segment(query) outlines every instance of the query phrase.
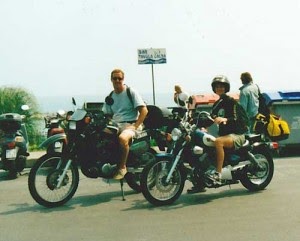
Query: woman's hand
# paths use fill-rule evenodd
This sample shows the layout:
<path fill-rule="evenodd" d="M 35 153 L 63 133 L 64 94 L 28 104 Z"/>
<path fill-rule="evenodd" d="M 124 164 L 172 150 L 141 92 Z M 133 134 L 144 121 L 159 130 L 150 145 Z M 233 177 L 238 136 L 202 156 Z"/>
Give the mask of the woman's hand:
<path fill-rule="evenodd" d="M 214 119 L 214 123 L 219 124 L 223 124 L 221 123 L 226 124 L 228 120 L 229 119 L 221 117 L 217 117 Z"/>

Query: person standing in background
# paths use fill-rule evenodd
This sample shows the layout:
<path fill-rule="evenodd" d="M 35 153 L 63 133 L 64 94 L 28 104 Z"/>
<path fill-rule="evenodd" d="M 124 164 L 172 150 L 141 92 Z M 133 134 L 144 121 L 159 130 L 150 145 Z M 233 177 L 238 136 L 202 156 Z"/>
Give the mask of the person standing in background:
<path fill-rule="evenodd" d="M 239 88 L 240 92 L 240 95 L 239 100 L 240 104 L 245 110 L 247 114 L 250 121 L 249 126 L 249 132 L 253 132 L 253 127 L 255 122 L 255 118 L 258 113 L 259 103 L 259 89 L 258 85 L 254 84 L 253 81 L 251 74 L 249 72 L 245 72 L 243 73 L 242 73 L 240 78 L 242 82 L 243 85 Z"/>
<path fill-rule="evenodd" d="M 184 108 L 182 109 L 187 109 L 187 105 L 189 97 L 189 94 L 183 91 L 182 90 L 181 86 L 177 85 L 175 85 L 174 90 L 175 90 L 174 97 L 174 101 L 177 105 L 179 107 Z"/>
<path fill-rule="evenodd" d="M 183 91 L 182 90 L 181 86 L 177 85 L 175 85 L 174 90 L 175 90 L 174 97 L 174 101 L 177 105 L 177 107 L 175 108 L 173 108 L 173 114 L 177 112 L 180 117 L 183 117 L 186 112 L 188 108 L 188 106 L 189 94 Z"/>

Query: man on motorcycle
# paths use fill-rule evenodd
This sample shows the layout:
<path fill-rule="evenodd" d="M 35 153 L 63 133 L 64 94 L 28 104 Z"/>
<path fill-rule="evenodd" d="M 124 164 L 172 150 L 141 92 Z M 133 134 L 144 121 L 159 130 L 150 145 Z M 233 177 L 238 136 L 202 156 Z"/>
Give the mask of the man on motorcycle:
<path fill-rule="evenodd" d="M 140 127 L 144 120 L 148 112 L 147 108 L 145 103 L 141 97 L 134 89 L 130 88 L 131 99 L 128 95 L 126 90 L 128 87 L 124 83 L 124 72 L 120 69 L 114 69 L 111 73 L 111 80 L 114 89 L 110 96 L 114 102 L 110 105 L 104 103 L 103 109 L 104 113 L 111 115 L 113 120 L 117 123 L 120 129 L 119 136 L 119 140 L 121 151 L 121 158 L 118 171 L 113 178 L 119 180 L 123 178 L 127 172 L 126 163 L 129 151 L 129 144 L 132 139 L 136 134 L 136 130 Z"/>
<path fill-rule="evenodd" d="M 221 174 L 224 161 L 225 154 L 224 149 L 236 149 L 241 146 L 242 146 L 245 141 L 245 134 L 248 129 L 248 119 L 247 115 L 245 111 L 239 103 L 231 97 L 225 94 L 230 91 L 230 83 L 226 76 L 220 75 L 214 78 L 211 84 L 213 92 L 221 97 L 215 102 L 213 106 L 211 115 L 214 120 L 214 123 L 218 125 L 219 129 L 218 136 L 215 141 L 216 157 L 216 170 L 210 174 L 211 179 L 217 184 L 221 184 L 222 178 Z"/>

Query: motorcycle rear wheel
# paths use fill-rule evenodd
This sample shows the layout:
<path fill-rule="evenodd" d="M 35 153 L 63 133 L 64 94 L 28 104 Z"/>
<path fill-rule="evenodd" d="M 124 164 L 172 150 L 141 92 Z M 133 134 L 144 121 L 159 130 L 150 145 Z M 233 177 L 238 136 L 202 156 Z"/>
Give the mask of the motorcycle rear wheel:
<path fill-rule="evenodd" d="M 140 193 L 142 188 L 141 188 L 139 179 L 140 179 L 139 175 L 141 174 L 128 173 L 125 175 L 125 179 L 129 187 L 135 191 L 139 193 Z"/>
<path fill-rule="evenodd" d="M 171 204 L 177 200 L 181 194 L 183 190 L 186 177 L 185 173 L 182 167 L 179 167 L 175 169 L 172 175 L 171 179 L 167 184 L 166 179 L 172 164 L 171 160 L 158 160 L 160 161 L 151 162 L 147 164 L 143 170 L 141 177 L 141 182 L 142 192 L 145 198 L 152 204 L 156 206 L 168 205 Z"/>
<path fill-rule="evenodd" d="M 257 191 L 265 189 L 269 184 L 271 181 L 273 177 L 274 171 L 274 164 L 272 156 L 269 152 L 270 151 L 266 150 L 260 149 L 262 150 L 257 150 L 253 152 L 253 153 L 255 157 L 258 161 L 261 167 L 261 168 L 256 167 L 252 167 L 244 172 L 242 177 L 240 181 L 244 187 L 251 191 Z"/>
<path fill-rule="evenodd" d="M 141 172 L 137 172 L 133 173 L 128 172 L 125 176 L 125 179 L 129 187 L 135 191 L 139 193 L 143 190 L 142 189 L 140 182 L 141 178 Z M 156 152 L 154 149 L 150 148 L 147 153 L 145 153 L 148 158 L 147 161 L 147 163 L 157 160 L 155 158 Z M 141 168 L 142 168 L 146 165 L 142 165 Z"/>
<path fill-rule="evenodd" d="M 78 187 L 79 181 L 79 172 L 76 164 L 72 162 L 62 183 L 61 187 L 57 188 L 56 186 L 58 181 L 59 176 L 61 175 L 65 166 L 64 165 L 60 166 L 61 158 L 59 154 L 51 155 L 46 154 L 39 158 L 30 171 L 28 181 L 28 185 L 30 193 L 34 200 L 41 205 L 49 208 L 61 206 L 71 199 L 75 193 Z"/>

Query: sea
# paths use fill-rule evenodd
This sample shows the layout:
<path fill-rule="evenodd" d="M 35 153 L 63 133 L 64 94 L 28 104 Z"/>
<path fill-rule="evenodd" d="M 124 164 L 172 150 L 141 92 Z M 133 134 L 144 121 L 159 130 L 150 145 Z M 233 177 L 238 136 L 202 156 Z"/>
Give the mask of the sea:
<path fill-rule="evenodd" d="M 104 102 L 106 96 L 102 95 L 97 96 L 81 95 L 75 96 L 38 96 L 36 97 L 39 107 L 40 113 L 51 113 L 59 111 L 57 110 L 62 110 L 66 111 L 73 110 L 77 108 L 81 108 L 85 102 Z M 173 93 L 141 93 L 141 95 L 144 100 L 149 106 L 154 104 L 160 107 L 174 107 L 175 105 L 173 98 Z M 72 99 L 74 99 L 76 105 L 72 104 Z"/>

